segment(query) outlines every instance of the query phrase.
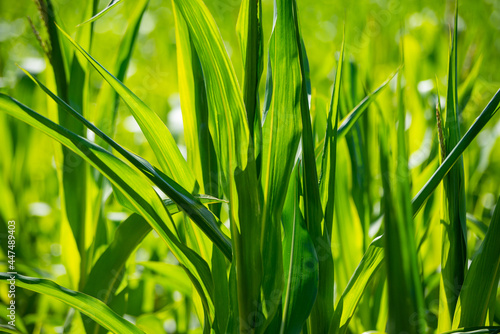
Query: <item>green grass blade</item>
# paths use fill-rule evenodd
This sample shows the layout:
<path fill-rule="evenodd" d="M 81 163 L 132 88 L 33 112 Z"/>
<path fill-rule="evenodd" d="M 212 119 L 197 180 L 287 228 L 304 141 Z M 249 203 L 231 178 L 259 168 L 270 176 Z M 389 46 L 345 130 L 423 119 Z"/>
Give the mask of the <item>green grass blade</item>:
<path fill-rule="evenodd" d="M 465 278 L 463 285 L 457 304 L 453 320 L 453 328 L 493 325 L 494 310 L 489 307 L 496 302 L 498 285 L 500 277 L 500 198 L 499 198 L 485 237 L 470 266 Z"/>
<path fill-rule="evenodd" d="M 79 24 L 78 26 L 82 26 L 82 25 L 96 21 L 99 18 L 105 14 L 111 9 L 120 3 L 123 0 L 111 0 L 107 6 L 102 10 L 98 13 L 87 20 Z"/>
<path fill-rule="evenodd" d="M 88 316 L 98 323 L 112 332 L 117 333 L 144 333 L 126 320 L 120 317 L 102 302 L 94 298 L 80 292 L 70 290 L 55 283 L 49 280 L 24 276 L 16 274 L 12 275 L 7 273 L 0 273 L 0 278 L 5 282 L 12 277 L 15 277 L 16 286 L 55 298 Z"/>
<path fill-rule="evenodd" d="M 405 332 L 410 333 L 424 333 L 426 325 L 423 302 L 423 293 L 418 268 L 417 251 L 415 237 L 415 229 L 413 221 L 411 204 L 408 163 L 408 157 L 406 151 L 405 126 L 405 113 L 403 92 L 401 86 L 401 72 L 398 76 L 398 102 L 397 133 L 392 135 L 387 123 L 382 127 L 380 135 L 381 151 L 381 169 L 383 173 L 382 181 L 384 192 L 383 202 L 384 210 L 385 255 L 387 268 L 389 307 L 389 315 L 387 330 L 389 334 Z M 391 153 L 389 146 L 397 144 L 397 152 Z"/>
<path fill-rule="evenodd" d="M 350 321 L 353 316 L 357 306 L 368 284 L 374 275 L 382 265 L 384 257 L 384 238 L 381 236 L 373 240 L 367 250 L 342 294 L 332 317 L 331 326 L 328 333 L 333 334 L 344 334 L 348 332 L 348 326 Z"/>
<path fill-rule="evenodd" d="M 122 279 L 124 274 L 123 270 L 128 259 L 137 247 L 151 230 L 151 226 L 139 214 L 133 214 L 121 223 L 116 230 L 113 240 L 93 266 L 88 276 L 87 282 L 81 292 L 97 298 L 109 306 L 115 297 L 113 293 L 117 291 Z M 84 323 L 87 333 L 98 333 L 100 325 L 85 321 Z"/>
<path fill-rule="evenodd" d="M 260 207 L 256 166 L 254 158 L 244 102 L 236 76 L 215 21 L 202 1 L 198 0 L 173 0 L 174 8 L 184 19 L 202 67 L 205 83 L 210 121 L 210 132 L 214 141 L 219 165 L 220 178 L 224 192 L 229 200 L 229 212 L 235 265 L 237 275 L 240 331 L 251 331 L 256 325 L 259 312 L 261 277 L 261 255 L 260 248 L 255 246 L 261 244 L 261 229 L 259 219 Z"/>
<path fill-rule="evenodd" d="M 339 121 L 338 128 L 338 138 L 343 138 L 352 128 L 357 121 L 364 113 L 372 102 L 375 101 L 377 96 L 387 87 L 389 83 L 394 77 L 398 73 L 399 69 L 394 72 L 378 87 L 368 95 L 355 107 L 341 120 Z M 319 143 L 316 149 L 324 147 L 324 137 Z"/>
<path fill-rule="evenodd" d="M 417 214 L 445 176 L 450 170 L 461 155 L 479 133 L 496 113 L 500 104 L 500 90 L 498 90 L 485 108 L 477 118 L 466 133 L 448 154 L 446 158 L 427 182 L 412 200 L 413 216 Z"/>
<path fill-rule="evenodd" d="M 176 10 L 174 10 L 175 19 L 176 41 L 177 56 L 178 62 L 179 91 L 182 110 L 184 129 L 184 136 L 186 143 L 186 147 L 188 154 L 187 160 L 194 172 L 200 186 L 200 192 L 207 193 L 214 196 L 219 196 L 217 160 L 213 141 L 209 131 L 210 130 L 208 105 L 204 78 L 199 58 L 190 36 L 188 29 L 182 15 Z"/>
<path fill-rule="evenodd" d="M 244 0 L 241 3 L 237 26 L 237 30 L 240 43 L 241 53 L 243 56 L 243 63 L 244 69 L 242 82 L 243 96 L 247 113 L 247 119 L 251 138 L 254 137 L 255 127 L 260 131 L 261 124 L 259 96 L 259 85 L 263 67 L 263 40 L 262 17 L 262 7 L 261 0 Z"/>
<path fill-rule="evenodd" d="M 139 29 L 145 12 L 149 4 L 149 0 L 139 0 L 134 9 L 129 15 L 127 19 L 128 23 L 127 28 L 118 48 L 116 59 L 114 62 L 114 69 L 112 73 L 119 81 L 124 82 L 130 63 L 139 32 Z M 115 132 L 118 101 L 118 95 L 111 85 L 102 85 L 97 98 L 95 117 L 95 124 L 105 133 L 112 134 Z M 99 141 L 97 144 L 101 144 Z"/>
<path fill-rule="evenodd" d="M 211 301 L 213 284 L 208 264 L 194 252 L 179 241 L 173 230 L 174 226 L 169 215 L 155 190 L 151 187 L 145 178 L 122 161 L 100 147 L 80 137 L 56 124 L 15 100 L 0 93 L 0 109 L 36 128 L 44 132 L 78 154 L 110 180 L 113 185 L 121 191 L 135 208 L 137 212 L 143 216 L 165 242 L 176 258 L 186 267 L 186 271 L 190 273 L 195 285 L 201 285 L 203 290 L 199 293 L 206 295 Z M 211 303 L 205 311 L 214 312 Z"/>
<path fill-rule="evenodd" d="M 302 187 L 304 211 L 304 222 L 309 232 L 316 254 L 321 252 L 322 256 L 318 264 L 319 286 L 310 286 L 309 289 L 314 289 L 311 295 L 317 298 L 311 311 L 305 302 L 303 307 L 311 313 L 309 324 L 312 333 L 325 333 L 329 327 L 330 316 L 333 311 L 334 288 L 333 284 L 333 258 L 329 249 L 325 249 L 325 245 L 330 245 L 331 228 L 326 227 L 324 220 L 315 158 L 314 143 L 309 105 L 309 94 L 310 89 L 309 66 L 306 50 L 301 36 L 297 4 L 295 0 L 293 4 L 296 41 L 301 67 L 301 75 L 302 81 L 301 88 L 300 105 L 302 125 L 302 177 L 303 183 Z M 299 219 L 296 223 L 301 224 L 302 216 L 294 218 Z M 307 243 L 301 246 L 306 247 Z M 296 320 L 301 320 L 298 316 Z"/>
<path fill-rule="evenodd" d="M 463 160 L 461 155 L 443 180 L 442 223 L 441 277 L 440 286 L 439 321 L 438 330 L 442 332 L 451 329 L 455 308 L 466 271 L 467 255 L 465 186 Z M 450 152 L 457 144 L 460 138 L 458 90 L 457 55 L 457 37 L 458 3 L 456 3 L 455 24 L 449 61 L 447 98 L 444 116 L 444 144 L 446 152 Z"/>
<path fill-rule="evenodd" d="M 168 129 L 158 116 L 148 107 L 132 92 L 123 83 L 118 80 L 95 60 L 66 33 L 60 28 L 63 35 L 73 44 L 74 48 L 80 52 L 98 72 L 113 88 L 128 106 L 152 148 L 159 163 L 163 170 L 166 174 L 191 192 L 195 187 L 195 180 L 187 164 L 177 146 L 173 137 Z"/>
<path fill-rule="evenodd" d="M 337 151 L 339 104 L 343 66 L 344 60 L 345 40 L 343 39 L 335 76 L 334 87 L 328 112 L 326 129 L 321 159 L 321 167 L 319 183 L 319 187 L 321 199 L 322 211 L 324 213 L 323 228 L 323 232 L 320 231 L 322 242 L 316 242 L 316 250 L 321 256 L 319 267 L 320 271 L 319 291 L 316 303 L 311 314 L 311 328 L 314 333 L 324 333 L 330 328 L 331 324 L 334 302 L 334 267 L 333 258 L 331 253 L 331 249 L 325 249 L 325 245 L 330 245 L 333 226 L 335 194 L 336 159 Z M 319 240 L 317 236 L 313 236 L 313 240 Z"/>
<path fill-rule="evenodd" d="M 177 63 L 179 86 L 179 91 L 184 129 L 184 137 L 186 145 L 188 164 L 193 171 L 199 186 L 199 191 L 219 197 L 217 160 L 213 143 L 209 130 L 210 126 L 205 83 L 201 66 L 197 52 L 192 43 L 188 29 L 182 15 L 175 9 L 174 12 L 176 37 Z M 193 246 L 198 249 L 200 254 L 207 260 L 212 248 L 208 239 L 196 227 L 190 228 L 190 224 L 186 224 L 186 237 Z M 220 211 L 220 205 L 213 208 L 217 216 Z"/>
<path fill-rule="evenodd" d="M 127 260 L 134 251 L 151 230 L 151 227 L 144 218 L 137 214 L 133 214 L 120 224 L 115 232 L 113 240 L 95 263 L 88 277 L 88 281 L 83 290 L 84 293 L 98 298 L 105 303 L 109 305 L 114 297 L 113 293 L 117 291 L 123 277 L 123 269 Z M 164 204 L 170 214 L 173 215 L 180 212 L 178 207 L 171 199 L 165 199 Z M 204 204 L 223 202 L 210 196 L 201 195 L 196 197 Z M 181 267 L 175 266 L 182 272 L 181 277 L 187 278 Z M 90 332 L 95 333 L 95 328 Z M 189 294 L 192 289 L 188 289 Z M 190 287 L 190 283 L 186 283 Z"/>
<path fill-rule="evenodd" d="M 126 150 L 97 128 L 46 88 L 42 83 L 25 71 L 30 78 L 68 113 L 74 117 L 92 131 L 123 156 L 137 168 L 154 183 L 182 209 L 200 228 L 221 250 L 228 259 L 232 258 L 231 243 L 227 238 L 220 230 L 217 222 L 217 218 L 192 195 L 173 180 L 151 165 L 149 162 Z"/>
<path fill-rule="evenodd" d="M 319 274 L 318 259 L 313 241 L 306 227 L 305 221 L 300 210 L 300 201 L 299 190 L 300 182 L 299 165 L 297 169 L 295 180 L 291 179 L 282 217 L 284 234 L 283 247 L 283 257 L 286 287 L 283 296 L 283 311 L 280 334 L 289 333 L 300 333 L 314 305 L 318 291 L 318 284 Z"/>
<path fill-rule="evenodd" d="M 339 138 L 344 137 L 349 131 L 360 117 L 364 114 L 364 112 L 368 107 L 384 89 L 399 71 L 399 68 L 389 76 L 387 80 L 383 82 L 383 83 L 372 92 L 368 95 L 352 110 L 341 120 L 338 129 L 338 134 Z"/>
<path fill-rule="evenodd" d="M 270 66 L 267 70 L 272 72 L 272 77 L 280 79 L 272 81 L 272 87 L 265 87 L 272 95 L 271 103 L 265 118 L 262 132 L 263 146 L 261 155 L 262 161 L 260 178 L 263 195 L 262 224 L 262 253 L 270 255 L 263 257 L 264 278 L 263 287 L 266 311 L 271 315 L 277 311 L 277 303 L 271 299 L 271 295 L 283 290 L 282 273 L 281 226 L 280 221 L 286 193 L 296 154 L 299 143 L 302 128 L 300 119 L 301 69 L 293 11 L 293 1 L 277 0 L 275 5 L 274 25 L 269 44 L 269 52 Z"/>
<path fill-rule="evenodd" d="M 248 158 L 249 134 L 245 108 L 242 96 L 236 76 L 218 29 L 213 18 L 202 1 L 173 0 L 175 7 L 183 17 L 200 60 L 206 84 L 209 112 L 215 116 L 217 128 L 209 130 L 217 142 L 216 149 L 222 167 L 221 171 L 225 173 L 223 178 L 224 182 L 229 178 L 228 167 L 233 171 L 237 166 L 243 169 L 246 167 Z"/>
<path fill-rule="evenodd" d="M 473 66 L 463 83 L 459 85 L 458 90 L 458 110 L 464 110 L 472 95 L 472 92 L 479 76 L 482 63 L 483 59 L 483 53 L 478 58 L 474 60 Z"/>

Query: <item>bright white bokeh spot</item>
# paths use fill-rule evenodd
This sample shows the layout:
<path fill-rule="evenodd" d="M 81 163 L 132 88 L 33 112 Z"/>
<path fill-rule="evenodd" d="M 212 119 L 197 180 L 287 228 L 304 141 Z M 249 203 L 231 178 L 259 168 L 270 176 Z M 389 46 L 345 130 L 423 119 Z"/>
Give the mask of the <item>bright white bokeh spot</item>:
<path fill-rule="evenodd" d="M 51 208 L 47 203 L 41 202 L 34 202 L 29 204 L 29 212 L 31 216 L 44 217 L 50 214 L 52 209 Z"/>
<path fill-rule="evenodd" d="M 42 58 L 32 57 L 28 57 L 23 59 L 20 66 L 30 73 L 33 74 L 37 74 L 45 70 L 46 66 L 45 60 Z"/>
<path fill-rule="evenodd" d="M 124 128 L 129 132 L 134 133 L 141 133 L 141 129 L 139 125 L 135 119 L 131 114 L 130 116 L 126 117 L 123 123 Z"/>
<path fill-rule="evenodd" d="M 106 216 L 107 219 L 111 221 L 115 221 L 119 222 L 124 220 L 129 216 L 124 212 L 108 212 Z"/>
<path fill-rule="evenodd" d="M 163 324 L 163 327 L 166 332 L 169 333 L 175 333 L 177 328 L 175 320 L 171 319 L 167 319 Z"/>

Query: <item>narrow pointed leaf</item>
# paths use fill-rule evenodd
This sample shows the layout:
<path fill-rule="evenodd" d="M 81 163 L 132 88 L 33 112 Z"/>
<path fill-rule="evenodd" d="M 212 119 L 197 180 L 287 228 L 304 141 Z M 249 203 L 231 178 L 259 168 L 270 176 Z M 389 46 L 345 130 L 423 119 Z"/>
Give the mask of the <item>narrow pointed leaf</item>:
<path fill-rule="evenodd" d="M 146 138 L 151 146 L 160 165 L 165 173 L 190 192 L 194 190 L 195 184 L 195 180 L 172 135 L 161 119 L 132 92 L 123 83 L 118 80 L 103 67 L 93 58 L 66 33 L 61 29 L 59 29 L 66 38 L 73 44 L 74 48 L 80 52 L 98 72 L 113 88 L 128 106 Z"/>
<path fill-rule="evenodd" d="M 93 22 L 105 14 L 111 9 L 115 6 L 119 4 L 122 0 L 111 0 L 110 2 L 105 8 L 95 15 L 87 20 L 83 22 L 78 25 L 79 26 L 89 23 Z"/>
<path fill-rule="evenodd" d="M 348 332 L 348 326 L 350 321 L 353 316 L 357 306 L 369 282 L 382 265 L 384 257 L 384 241 L 382 235 L 373 240 L 363 257 L 342 294 L 332 317 L 331 326 L 329 332 L 331 334 L 344 334 Z"/>

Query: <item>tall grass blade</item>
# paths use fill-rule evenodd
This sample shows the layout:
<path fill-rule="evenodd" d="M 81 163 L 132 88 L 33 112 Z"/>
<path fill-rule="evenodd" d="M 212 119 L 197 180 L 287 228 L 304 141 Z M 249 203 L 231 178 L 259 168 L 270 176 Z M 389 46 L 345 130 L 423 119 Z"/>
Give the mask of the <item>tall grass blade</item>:
<path fill-rule="evenodd" d="M 302 159 L 303 163 L 302 167 L 304 220 L 315 249 L 315 253 L 321 252 L 322 256 L 318 265 L 319 269 L 319 285 L 315 290 L 317 289 L 317 294 L 313 294 L 317 299 L 311 312 L 311 317 L 308 325 L 312 333 L 325 333 L 328 329 L 329 325 L 330 315 L 333 311 L 333 259 L 330 250 L 324 245 L 330 245 L 331 228 L 326 227 L 324 221 L 316 164 L 314 148 L 314 139 L 312 131 L 311 118 L 311 114 L 309 108 L 309 95 L 310 89 L 309 66 L 306 50 L 301 35 L 299 21 L 297 4 L 295 0 L 293 2 L 295 28 L 296 34 L 296 41 L 301 67 L 301 75 L 302 79 L 300 105 L 302 124 Z"/>
<path fill-rule="evenodd" d="M 149 3 L 149 0 L 141 0 L 137 2 L 136 6 L 127 19 L 128 22 L 127 29 L 119 45 L 112 73 L 119 82 L 124 82 L 126 78 L 126 74 L 129 67 L 139 31 L 140 26 Z M 111 85 L 102 85 L 97 98 L 95 114 L 91 119 L 95 119 L 95 123 L 104 133 L 111 134 L 115 133 L 118 104 L 118 95 Z M 102 144 L 98 140 L 97 144 Z"/>
<path fill-rule="evenodd" d="M 389 315 L 387 330 L 389 334 L 406 332 L 411 333 L 424 333 L 426 326 L 424 311 L 423 295 L 417 260 L 417 252 L 410 196 L 409 172 L 408 167 L 408 157 L 406 151 L 405 126 L 405 109 L 403 101 L 403 92 L 401 86 L 401 72 L 398 76 L 398 117 L 397 134 L 391 137 L 386 134 L 390 132 L 386 124 L 380 133 L 381 151 L 381 168 L 383 172 L 384 206 L 385 255 L 387 268 L 389 307 Z M 389 143 L 397 143 L 397 150 L 392 157 L 388 147 Z"/>
<path fill-rule="evenodd" d="M 259 84 L 263 69 L 263 40 L 262 17 L 262 5 L 261 0 L 243 0 L 241 3 L 237 26 L 237 30 L 240 43 L 241 53 L 243 57 L 243 63 L 244 69 L 242 82 L 243 96 L 247 113 L 247 120 L 251 137 L 255 137 L 253 133 L 257 130 L 257 138 L 259 138 L 261 129 L 261 122 L 259 96 Z"/>
<path fill-rule="evenodd" d="M 330 246 L 333 226 L 335 195 L 335 183 L 337 152 L 339 105 L 344 57 L 345 39 L 345 31 L 337 66 L 336 73 L 327 120 L 326 129 L 321 159 L 321 167 L 319 183 L 322 211 L 324 214 L 322 229 L 318 231 L 320 235 L 316 236 L 316 250 L 321 257 L 319 266 L 320 270 L 319 292 L 316 303 L 311 314 L 311 327 L 315 333 L 324 333 L 331 327 L 331 323 L 334 304 L 334 268 L 334 264 Z"/>
<path fill-rule="evenodd" d="M 439 315 L 439 323 L 438 330 L 443 331 L 451 329 L 456 303 L 465 277 L 467 258 L 466 245 L 467 241 L 466 230 L 466 212 L 463 158 L 459 157 L 457 161 L 443 180 L 442 234 L 441 269 Z M 456 3 L 455 24 L 449 62 L 447 99 L 445 112 L 444 136 L 446 151 L 450 152 L 457 144 L 460 138 L 458 88 L 457 79 L 457 39 L 458 3 Z"/>
<path fill-rule="evenodd" d="M 304 219 L 300 210 L 300 191 L 299 193 L 300 182 L 299 165 L 296 166 L 295 181 L 291 178 L 282 217 L 284 234 L 283 247 L 283 255 L 285 278 L 286 285 L 283 296 L 283 312 L 280 333 L 300 333 L 313 307 L 318 291 L 318 259 L 313 241 L 306 227 Z"/>
<path fill-rule="evenodd" d="M 111 243 L 93 266 L 88 276 L 87 282 L 83 288 L 82 292 L 90 296 L 96 297 L 104 303 L 110 305 L 113 300 L 124 275 L 123 271 L 126 262 L 132 253 L 151 230 L 151 226 L 138 214 L 133 214 L 121 223 L 116 230 L 114 238 Z M 85 321 L 84 322 L 87 333 L 98 333 L 100 325 Z"/>
<path fill-rule="evenodd" d="M 210 132 L 215 145 L 223 191 L 229 200 L 229 213 L 238 287 L 238 294 L 240 331 L 253 331 L 259 319 L 262 258 L 260 247 L 254 246 L 261 243 L 261 226 L 259 220 L 260 206 L 256 168 L 244 102 L 236 76 L 215 21 L 202 1 L 198 0 L 173 0 L 174 8 L 184 19 L 194 46 L 199 57 L 204 76 L 210 121 Z"/>
<path fill-rule="evenodd" d="M 267 71 L 272 71 L 272 77 L 280 79 L 272 81 L 272 86 L 266 87 L 272 97 L 270 105 L 265 118 L 262 132 L 263 142 L 260 180 L 263 196 L 262 219 L 262 253 L 267 255 L 263 258 L 263 270 L 264 274 L 263 283 L 264 306 L 269 318 L 272 318 L 278 307 L 278 301 L 274 301 L 272 296 L 283 290 L 282 271 L 281 216 L 289 181 L 294 163 L 302 129 L 300 117 L 301 81 L 301 67 L 297 42 L 298 38 L 295 26 L 293 10 L 293 1 L 283 0 L 276 0 L 275 4 L 274 17 L 274 25 L 269 44 L 269 60 L 270 66 Z"/>

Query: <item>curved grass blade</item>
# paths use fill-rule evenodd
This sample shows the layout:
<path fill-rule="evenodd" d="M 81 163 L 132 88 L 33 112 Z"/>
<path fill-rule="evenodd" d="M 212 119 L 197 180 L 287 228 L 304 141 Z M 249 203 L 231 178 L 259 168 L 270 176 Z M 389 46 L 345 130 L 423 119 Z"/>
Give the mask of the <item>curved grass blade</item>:
<path fill-rule="evenodd" d="M 202 288 L 199 292 L 201 297 L 208 296 L 210 302 L 213 296 L 213 284 L 208 264 L 197 254 L 179 241 L 177 236 L 171 231 L 175 229 L 174 224 L 155 190 L 149 184 L 145 178 L 119 159 L 100 147 L 86 140 L 63 128 L 25 106 L 16 100 L 0 93 L 0 108 L 9 114 L 44 132 L 78 154 L 110 180 L 113 185 L 121 191 L 139 214 L 144 217 L 166 243 L 173 254 L 191 275 L 194 284 Z M 213 305 L 209 302 L 206 309 L 206 313 L 213 314 Z"/>
<path fill-rule="evenodd" d="M 313 241 L 306 227 L 304 219 L 300 210 L 300 203 L 299 188 L 300 182 L 299 165 L 297 165 L 295 175 L 295 180 L 291 179 L 282 217 L 283 228 L 284 232 L 283 249 L 284 268 L 286 285 L 283 297 L 283 312 L 280 331 L 280 334 L 289 333 L 300 333 L 314 305 L 318 291 L 318 284 L 319 274 L 318 259 Z"/>
<path fill-rule="evenodd" d="M 172 135 L 168 129 L 158 116 L 148 107 L 129 89 L 124 84 L 118 80 L 95 60 L 65 32 L 60 27 L 59 29 L 62 33 L 73 45 L 90 63 L 98 72 L 113 88 L 128 106 L 150 145 L 163 171 L 170 177 L 190 192 L 195 189 L 195 180 L 187 164 L 178 148 Z"/>
<path fill-rule="evenodd" d="M 131 334 L 135 333 L 139 334 L 143 332 L 126 320 L 120 317 L 102 302 L 94 298 L 80 292 L 70 290 L 55 283 L 49 280 L 29 277 L 17 274 L 12 275 L 5 273 L 0 273 L 0 279 L 7 280 L 15 276 L 16 286 L 46 295 L 57 299 L 81 312 L 112 332 L 117 333 Z"/>
<path fill-rule="evenodd" d="M 119 4 L 122 0 L 111 0 L 109 4 L 102 10 L 98 13 L 89 19 L 77 25 L 77 27 L 81 26 L 85 24 L 90 23 L 95 21 L 106 13 L 115 6 Z"/>
<path fill-rule="evenodd" d="M 427 182 L 412 200 L 412 206 L 413 216 L 415 217 L 423 206 L 423 205 L 434 191 L 461 155 L 479 133 L 499 109 L 500 101 L 500 90 L 498 90 L 485 108 L 477 118 L 466 133 L 448 154 L 446 158 Z"/>
<path fill-rule="evenodd" d="M 338 135 L 340 139 L 345 136 L 356 122 L 363 114 L 367 108 L 376 98 L 384 89 L 388 84 L 400 70 L 399 68 L 389 76 L 381 85 L 368 95 L 352 110 L 341 120 L 338 129 Z"/>
<path fill-rule="evenodd" d="M 150 0 L 139 0 L 132 12 L 127 18 L 127 29 L 122 39 L 118 48 L 116 59 L 114 63 L 114 71 L 112 72 L 119 81 L 124 82 L 136 42 L 142 20 Z M 97 98 L 97 102 L 95 120 L 95 124 L 105 133 L 112 134 L 115 132 L 118 101 L 118 95 L 110 85 L 102 85 Z"/>
<path fill-rule="evenodd" d="M 342 294 L 332 317 L 329 334 L 343 334 L 347 333 L 349 323 L 360 300 L 369 282 L 382 265 L 384 257 L 384 241 L 382 236 L 380 236 L 375 239 L 371 243 Z"/>
<path fill-rule="evenodd" d="M 465 278 L 464 283 L 459 296 L 453 320 L 453 328 L 493 325 L 494 311 L 494 307 L 489 308 L 496 303 L 498 285 L 500 277 L 500 197 L 496 204 L 495 210 L 484 239 L 471 264 Z M 489 319 L 489 323 L 485 322 Z"/>
<path fill-rule="evenodd" d="M 77 119 L 122 155 L 136 167 L 155 184 L 181 208 L 220 249 L 228 259 L 232 259 L 231 244 L 227 237 L 220 231 L 216 217 L 192 195 L 173 180 L 154 167 L 147 161 L 132 153 L 123 148 L 73 109 L 67 104 L 56 96 L 35 78 L 25 71 L 26 74 L 44 91 L 67 112 Z"/>
<path fill-rule="evenodd" d="M 341 120 L 339 121 L 338 128 L 338 138 L 343 138 L 352 128 L 357 121 L 364 113 L 368 107 L 385 88 L 394 77 L 398 73 L 400 69 L 398 69 L 390 75 L 383 83 L 372 92 L 368 95 L 355 107 Z M 316 151 L 324 146 L 324 137 L 316 147 Z"/>

